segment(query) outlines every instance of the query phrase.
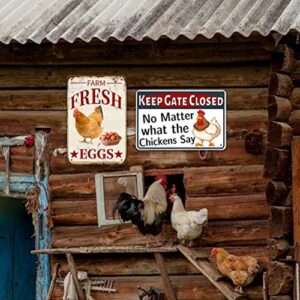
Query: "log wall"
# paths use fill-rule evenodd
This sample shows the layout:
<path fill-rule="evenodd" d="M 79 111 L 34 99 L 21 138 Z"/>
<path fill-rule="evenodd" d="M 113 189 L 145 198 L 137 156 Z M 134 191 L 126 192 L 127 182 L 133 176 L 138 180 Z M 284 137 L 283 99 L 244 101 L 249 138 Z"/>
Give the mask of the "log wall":
<path fill-rule="evenodd" d="M 255 255 L 266 269 L 268 262 L 267 240 L 270 227 L 269 219 L 270 211 L 264 192 L 266 183 L 262 176 L 263 171 L 264 153 L 252 154 L 245 151 L 244 138 L 247 133 L 258 130 L 264 137 L 267 132 L 268 122 L 267 108 L 272 46 L 271 41 L 255 36 L 244 38 L 235 36 L 230 39 L 217 37 L 211 40 L 201 38 L 191 41 L 180 39 L 175 42 L 166 41 L 152 42 L 147 40 L 142 43 L 127 41 L 123 43 L 111 42 L 107 44 L 93 43 L 86 45 L 81 43 L 73 44 L 12 46 L 0 48 L 0 134 L 6 136 L 32 134 L 35 127 L 50 127 L 50 153 L 51 169 L 50 184 L 51 207 L 49 215 L 53 221 L 52 238 L 52 247 L 97 245 L 145 245 L 146 239 L 135 229 L 128 225 L 97 227 L 94 173 L 121 169 L 126 170 L 133 166 L 142 165 L 147 172 L 156 169 L 177 169 L 183 175 L 186 192 L 186 206 L 190 209 L 209 208 L 209 225 L 203 236 L 203 245 L 209 253 L 212 246 L 227 246 L 233 253 Z M 135 149 L 134 137 L 128 138 L 128 156 L 124 165 L 116 167 L 100 166 L 81 166 L 71 165 L 64 154 L 59 154 L 56 148 L 66 148 L 66 88 L 68 76 L 77 75 L 110 75 L 125 74 L 128 87 L 128 128 L 135 127 L 135 91 L 140 88 L 217 88 L 226 90 L 228 101 L 228 145 L 226 151 L 209 153 L 207 159 L 201 161 L 197 152 L 165 152 L 161 151 L 139 152 Z M 148 255 L 128 256 L 94 255 L 90 256 L 75 256 L 79 269 L 88 271 L 91 275 L 114 276 L 119 293 L 105 295 L 105 299 L 137 299 L 136 285 L 149 286 L 160 286 L 157 268 L 152 257 Z M 179 299 L 224 299 L 222 295 L 179 254 L 166 255 L 166 262 Z M 11 154 L 12 171 L 30 173 L 33 154 L 21 148 Z M 159 239 L 169 242 L 175 240 L 175 234 L 170 225 L 166 225 Z M 248 289 L 250 299 L 262 299 L 262 283 Z M 60 262 L 63 274 L 67 273 L 66 262 L 62 257 L 54 257 L 52 263 Z M 295 107 L 300 106 L 300 87 L 293 95 L 292 102 Z M 60 299 L 62 295 L 61 287 L 55 286 L 53 299 Z M 94 299 L 100 299 L 102 294 L 94 294 Z M 0 168 L 4 167 L 0 158 Z"/>
<path fill-rule="evenodd" d="M 272 73 L 269 86 L 269 96 L 268 115 L 269 119 L 268 136 L 268 149 L 266 155 L 264 170 L 265 177 L 269 179 L 266 188 L 266 195 L 268 203 L 271 207 L 271 225 L 270 238 L 268 242 L 270 263 L 266 277 L 267 281 L 268 293 L 271 297 L 291 297 L 293 293 L 294 267 L 291 261 L 293 244 L 293 207 L 293 203 L 292 199 L 297 199 L 293 196 L 294 190 L 292 187 L 292 170 L 295 166 L 292 162 L 291 144 L 294 136 L 299 134 L 298 109 L 298 104 L 294 102 L 294 95 L 298 93 L 299 82 L 297 80 L 297 62 L 293 48 L 283 43 L 277 47 L 272 63 Z M 293 158 L 294 163 L 298 158 Z"/>

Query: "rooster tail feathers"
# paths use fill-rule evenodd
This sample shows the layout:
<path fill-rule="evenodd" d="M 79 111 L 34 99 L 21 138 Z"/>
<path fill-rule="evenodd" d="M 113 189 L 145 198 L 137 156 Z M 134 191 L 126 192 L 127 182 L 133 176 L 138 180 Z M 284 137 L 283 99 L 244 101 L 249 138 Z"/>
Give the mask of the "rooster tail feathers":
<path fill-rule="evenodd" d="M 145 224 L 151 225 L 152 224 L 155 222 L 156 212 L 155 208 L 156 206 L 153 202 L 144 200 L 144 212 L 143 216 Z"/>
<path fill-rule="evenodd" d="M 114 219 L 117 210 L 121 218 L 123 221 L 127 221 L 131 219 L 135 214 L 139 214 L 140 209 L 143 207 L 143 202 L 134 196 L 124 192 L 120 194 L 113 208 L 112 214 Z"/>

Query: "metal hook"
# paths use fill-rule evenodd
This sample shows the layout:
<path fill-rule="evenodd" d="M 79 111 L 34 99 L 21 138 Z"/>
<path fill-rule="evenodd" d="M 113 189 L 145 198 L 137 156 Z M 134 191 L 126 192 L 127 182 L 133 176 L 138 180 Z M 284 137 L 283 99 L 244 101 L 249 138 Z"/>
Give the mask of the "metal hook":
<path fill-rule="evenodd" d="M 208 156 L 208 151 L 206 150 L 202 151 L 199 151 L 198 153 L 199 157 L 201 160 L 205 160 Z"/>

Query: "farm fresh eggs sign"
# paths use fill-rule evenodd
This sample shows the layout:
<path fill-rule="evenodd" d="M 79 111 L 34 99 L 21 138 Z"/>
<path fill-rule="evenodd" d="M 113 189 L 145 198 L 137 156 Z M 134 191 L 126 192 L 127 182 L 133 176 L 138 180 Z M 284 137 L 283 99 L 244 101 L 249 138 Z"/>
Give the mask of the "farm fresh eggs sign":
<path fill-rule="evenodd" d="M 68 158 L 71 163 L 78 164 L 87 164 L 96 163 L 107 164 L 116 163 L 120 164 L 124 162 L 126 157 L 126 86 L 124 78 L 113 76 L 111 77 L 74 77 L 69 79 L 68 84 Z"/>
<path fill-rule="evenodd" d="M 226 96 L 225 91 L 221 90 L 139 90 L 136 94 L 136 105 L 137 113 L 136 117 L 137 131 L 136 142 L 138 150 L 222 150 L 226 148 Z"/>

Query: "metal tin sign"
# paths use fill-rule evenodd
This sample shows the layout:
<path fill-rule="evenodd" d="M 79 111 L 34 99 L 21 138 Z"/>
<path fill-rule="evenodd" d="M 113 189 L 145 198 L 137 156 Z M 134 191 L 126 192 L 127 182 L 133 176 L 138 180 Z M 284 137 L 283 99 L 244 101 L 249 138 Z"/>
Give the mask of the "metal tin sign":
<path fill-rule="evenodd" d="M 226 149 L 226 93 L 222 90 L 139 90 L 136 94 L 136 103 L 137 113 L 136 117 L 137 131 L 136 141 L 137 149 L 142 150 L 220 150 Z"/>
<path fill-rule="evenodd" d="M 94 163 L 105 164 L 120 164 L 124 162 L 126 157 L 126 85 L 123 77 L 106 76 L 108 77 L 74 77 L 69 79 L 68 84 L 68 158 L 71 163 L 78 164 L 90 164 Z"/>

